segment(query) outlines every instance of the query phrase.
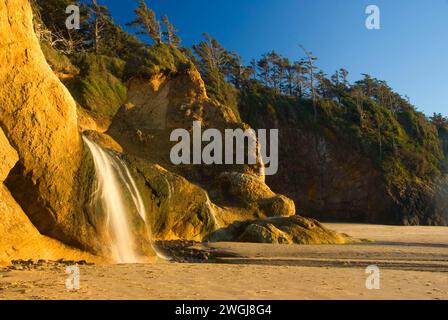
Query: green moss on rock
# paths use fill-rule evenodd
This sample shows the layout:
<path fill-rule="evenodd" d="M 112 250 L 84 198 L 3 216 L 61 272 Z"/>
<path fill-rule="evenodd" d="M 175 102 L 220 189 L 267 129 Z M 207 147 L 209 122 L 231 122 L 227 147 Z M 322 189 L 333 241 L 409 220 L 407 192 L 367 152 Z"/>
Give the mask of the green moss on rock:
<path fill-rule="evenodd" d="M 123 104 L 125 102 L 127 90 L 125 85 L 121 80 L 124 70 L 125 62 L 119 59 L 91 54 L 83 54 L 73 58 L 73 60 L 80 69 L 80 75 L 72 79 L 68 79 L 64 82 L 79 105 L 95 116 L 100 117 L 112 118 Z"/>

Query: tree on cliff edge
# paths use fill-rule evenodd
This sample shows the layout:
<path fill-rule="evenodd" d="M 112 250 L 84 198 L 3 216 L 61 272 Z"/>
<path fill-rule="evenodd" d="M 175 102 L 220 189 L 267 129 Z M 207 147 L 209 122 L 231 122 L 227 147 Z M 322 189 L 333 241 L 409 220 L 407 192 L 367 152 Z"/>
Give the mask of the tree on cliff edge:
<path fill-rule="evenodd" d="M 98 54 L 100 53 L 100 48 L 102 44 L 103 36 L 108 25 L 112 24 L 111 20 L 112 17 L 107 7 L 103 5 L 98 4 L 97 0 L 92 0 L 90 5 L 88 6 L 89 10 L 89 19 L 87 23 L 89 32 L 90 33 L 90 37 L 93 41 L 93 48 L 95 53 Z"/>
<path fill-rule="evenodd" d="M 434 113 L 432 117 L 430 117 L 430 122 L 431 120 L 432 124 L 438 128 L 448 127 L 448 118 L 444 117 L 442 114 L 438 113 Z"/>
<path fill-rule="evenodd" d="M 162 17 L 162 21 L 165 26 L 166 30 L 163 33 L 164 39 L 168 44 L 173 46 L 178 48 L 181 42 L 181 41 L 180 37 L 176 34 L 177 30 L 175 28 L 171 23 L 168 17 L 166 15 Z"/>
<path fill-rule="evenodd" d="M 135 13 L 137 17 L 135 20 L 126 25 L 134 28 L 138 30 L 137 33 L 139 35 L 144 35 L 148 36 L 158 45 L 162 43 L 162 37 L 160 25 L 160 22 L 157 20 L 155 12 L 147 6 L 145 0 L 140 0 L 139 5 L 135 10 Z"/>
<path fill-rule="evenodd" d="M 308 84 L 311 96 L 313 102 L 314 112 L 314 117 L 316 121 L 317 119 L 317 108 L 316 106 L 317 102 L 317 98 L 315 84 L 317 66 L 316 68 L 315 63 L 317 59 L 313 54 L 312 52 L 307 50 L 304 46 L 300 45 L 301 49 L 305 52 L 306 58 L 304 61 L 304 66 L 307 71 L 308 75 Z"/>

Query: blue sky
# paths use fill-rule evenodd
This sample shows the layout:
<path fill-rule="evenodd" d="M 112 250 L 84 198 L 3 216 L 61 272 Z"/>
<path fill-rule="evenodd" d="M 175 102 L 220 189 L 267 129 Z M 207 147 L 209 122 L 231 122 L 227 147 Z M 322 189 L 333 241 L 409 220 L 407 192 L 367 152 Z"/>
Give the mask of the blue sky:
<path fill-rule="evenodd" d="M 429 115 L 436 112 L 448 115 L 448 83 L 446 79 L 448 71 L 448 0 L 248 0 L 148 0 L 147 2 L 159 16 L 167 14 L 178 29 L 185 45 L 190 45 L 200 41 L 202 32 L 206 32 L 215 37 L 228 49 L 237 51 L 248 62 L 273 49 L 293 60 L 303 56 L 298 44 L 302 44 L 319 58 L 318 66 L 330 75 L 338 68 L 343 67 L 349 70 L 352 82 L 359 79 L 362 73 L 367 73 L 382 80 L 386 80 L 391 87 L 402 95 L 408 95 L 417 109 Z M 133 10 L 139 0 L 104 0 L 100 3 L 108 5 L 114 15 L 115 21 L 123 25 L 133 19 Z M 381 30 L 367 30 L 365 26 L 366 15 L 365 10 L 369 4 L 377 5 L 381 11 Z"/>

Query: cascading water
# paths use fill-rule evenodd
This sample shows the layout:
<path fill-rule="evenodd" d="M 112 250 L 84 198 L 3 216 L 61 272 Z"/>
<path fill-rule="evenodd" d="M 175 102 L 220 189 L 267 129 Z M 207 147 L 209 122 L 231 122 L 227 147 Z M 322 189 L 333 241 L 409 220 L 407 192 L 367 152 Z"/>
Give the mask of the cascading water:
<path fill-rule="evenodd" d="M 217 217 L 216 212 L 212 205 L 211 201 L 207 192 L 204 192 L 206 197 L 206 205 L 210 215 L 211 215 L 212 218 L 216 228 L 218 229 L 222 227 L 221 226 L 218 221 L 216 217 Z"/>
<path fill-rule="evenodd" d="M 124 195 L 122 191 L 122 186 L 125 186 L 131 196 L 133 204 L 142 219 L 146 222 L 146 211 L 142 199 L 135 182 L 126 166 L 118 157 L 114 157 L 99 146 L 85 137 L 83 137 L 84 141 L 88 147 L 93 157 L 97 179 L 97 189 L 94 200 L 101 205 L 106 215 L 108 231 L 112 239 L 111 248 L 112 254 L 117 263 L 135 263 L 139 262 L 138 255 L 135 251 L 134 246 L 134 241 L 131 230 L 130 217 Z"/>

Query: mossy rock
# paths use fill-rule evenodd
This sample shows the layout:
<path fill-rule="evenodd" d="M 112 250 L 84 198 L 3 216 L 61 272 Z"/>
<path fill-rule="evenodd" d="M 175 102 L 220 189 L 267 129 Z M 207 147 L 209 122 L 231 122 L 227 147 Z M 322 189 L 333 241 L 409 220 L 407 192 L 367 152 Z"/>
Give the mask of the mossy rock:
<path fill-rule="evenodd" d="M 248 221 L 235 223 L 210 235 L 209 240 L 214 242 L 225 241 L 239 242 L 260 243 L 285 244 L 316 245 L 327 244 L 340 244 L 355 243 L 359 241 L 347 235 L 338 233 L 328 229 L 314 219 L 305 218 L 300 216 L 295 216 L 291 217 L 279 217 Z"/>
<path fill-rule="evenodd" d="M 124 73 L 125 62 L 119 59 L 89 54 L 83 54 L 72 58 L 76 65 L 80 66 L 80 74 L 73 78 L 63 81 L 79 105 L 95 117 L 112 119 L 119 109 L 125 103 L 127 91 L 126 85 L 122 81 L 123 71 Z"/>
<path fill-rule="evenodd" d="M 262 178 L 254 175 L 236 172 L 225 172 L 217 177 L 210 189 L 213 201 L 221 205 L 234 206 L 240 206 L 250 211 L 254 211 L 265 217 L 276 217 L 283 216 L 288 217 L 296 214 L 296 210 L 294 202 L 290 199 L 284 196 L 275 194 L 265 183 Z"/>
<path fill-rule="evenodd" d="M 49 43 L 45 41 L 41 41 L 41 48 L 43 52 L 48 63 L 54 72 L 62 74 L 73 75 L 77 75 L 80 71 L 78 67 L 77 67 L 71 62 L 69 57 L 51 47 Z"/>
<path fill-rule="evenodd" d="M 193 67 L 192 62 L 181 52 L 175 47 L 165 44 L 160 44 L 147 47 L 148 46 L 143 46 L 137 49 L 135 53 L 127 59 L 124 71 L 124 79 L 129 79 L 135 77 L 151 78 L 155 75 L 162 73 L 166 75 L 179 73 L 183 73 Z"/>
<path fill-rule="evenodd" d="M 151 228 L 151 236 L 153 240 L 187 240 L 202 241 L 205 237 L 219 228 L 218 215 L 219 210 L 209 199 L 206 191 L 198 186 L 191 183 L 182 177 L 168 171 L 158 165 L 150 163 L 144 160 L 128 155 L 125 159 L 130 168 L 132 174 L 136 180 L 144 201 L 148 212 L 148 221 Z"/>

